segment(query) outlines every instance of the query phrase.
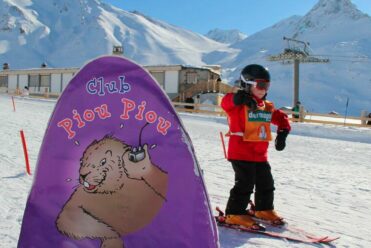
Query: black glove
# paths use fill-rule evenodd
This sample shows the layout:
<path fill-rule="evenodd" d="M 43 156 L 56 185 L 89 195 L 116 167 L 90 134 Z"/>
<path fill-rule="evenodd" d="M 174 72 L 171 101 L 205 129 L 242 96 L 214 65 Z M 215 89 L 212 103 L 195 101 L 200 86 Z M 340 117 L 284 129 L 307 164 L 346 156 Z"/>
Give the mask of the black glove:
<path fill-rule="evenodd" d="M 250 110 L 255 111 L 257 108 L 257 103 L 255 99 L 247 92 L 243 90 L 239 90 L 238 92 L 234 94 L 233 101 L 235 105 L 240 105 L 244 104 L 249 107 Z"/>
<path fill-rule="evenodd" d="M 289 133 L 289 131 L 285 129 L 277 131 L 277 135 L 275 141 L 275 147 L 277 151 L 283 151 L 286 145 L 286 139 Z"/>

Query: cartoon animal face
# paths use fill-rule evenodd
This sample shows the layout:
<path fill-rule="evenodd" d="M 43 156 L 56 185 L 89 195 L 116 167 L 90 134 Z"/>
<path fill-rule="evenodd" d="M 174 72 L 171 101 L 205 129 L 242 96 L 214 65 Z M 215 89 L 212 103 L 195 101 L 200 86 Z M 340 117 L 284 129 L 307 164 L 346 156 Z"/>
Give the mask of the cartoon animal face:
<path fill-rule="evenodd" d="M 129 148 L 127 145 L 117 139 L 107 136 L 100 140 L 93 142 L 84 152 L 80 162 L 79 179 L 80 183 L 85 191 L 89 193 L 113 193 L 124 186 L 124 181 L 126 177 L 122 163 L 122 156 Z"/>

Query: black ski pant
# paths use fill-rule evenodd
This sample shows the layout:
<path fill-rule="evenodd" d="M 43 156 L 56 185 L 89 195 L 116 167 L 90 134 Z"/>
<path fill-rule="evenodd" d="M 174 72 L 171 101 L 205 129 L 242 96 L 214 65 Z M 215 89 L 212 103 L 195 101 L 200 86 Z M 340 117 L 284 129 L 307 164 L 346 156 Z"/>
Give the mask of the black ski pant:
<path fill-rule="evenodd" d="M 231 160 L 231 161 L 235 174 L 235 185 L 230 191 L 230 196 L 227 203 L 226 214 L 230 214 L 237 215 L 246 214 L 246 210 L 255 186 L 255 204 L 256 210 L 270 210 L 274 209 L 273 203 L 274 199 L 274 181 L 271 172 L 271 168 L 269 162 L 252 162 Z"/>

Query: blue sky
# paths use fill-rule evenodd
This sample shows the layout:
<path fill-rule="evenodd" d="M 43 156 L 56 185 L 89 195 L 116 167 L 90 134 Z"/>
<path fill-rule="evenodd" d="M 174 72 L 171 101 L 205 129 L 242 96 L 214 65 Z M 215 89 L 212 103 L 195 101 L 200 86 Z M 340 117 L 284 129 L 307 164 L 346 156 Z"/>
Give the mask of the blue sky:
<path fill-rule="evenodd" d="M 227 29 L 238 29 L 244 33 L 250 35 L 272 25 L 277 22 L 293 15 L 305 15 L 319 0 L 211 0 L 188 0 L 184 1 L 168 0 L 103 0 L 103 1 L 128 11 L 136 10 L 153 18 L 203 34 L 214 28 Z M 351 0 L 361 11 L 371 15 L 371 0 Z"/>

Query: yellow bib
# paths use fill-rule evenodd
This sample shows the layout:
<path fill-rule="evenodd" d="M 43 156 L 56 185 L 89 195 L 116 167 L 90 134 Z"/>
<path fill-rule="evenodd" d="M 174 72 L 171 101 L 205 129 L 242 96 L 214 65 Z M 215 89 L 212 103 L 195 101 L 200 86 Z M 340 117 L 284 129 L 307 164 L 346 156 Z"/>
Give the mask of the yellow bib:
<path fill-rule="evenodd" d="M 260 107 L 255 111 L 249 111 L 249 108 L 246 106 L 244 106 L 245 118 L 245 127 L 243 139 L 245 141 L 251 141 L 255 142 L 260 141 L 268 141 L 272 140 L 271 134 L 271 130 L 270 126 L 272 115 L 274 108 L 273 103 L 268 101 L 263 101 L 264 106 Z"/>

